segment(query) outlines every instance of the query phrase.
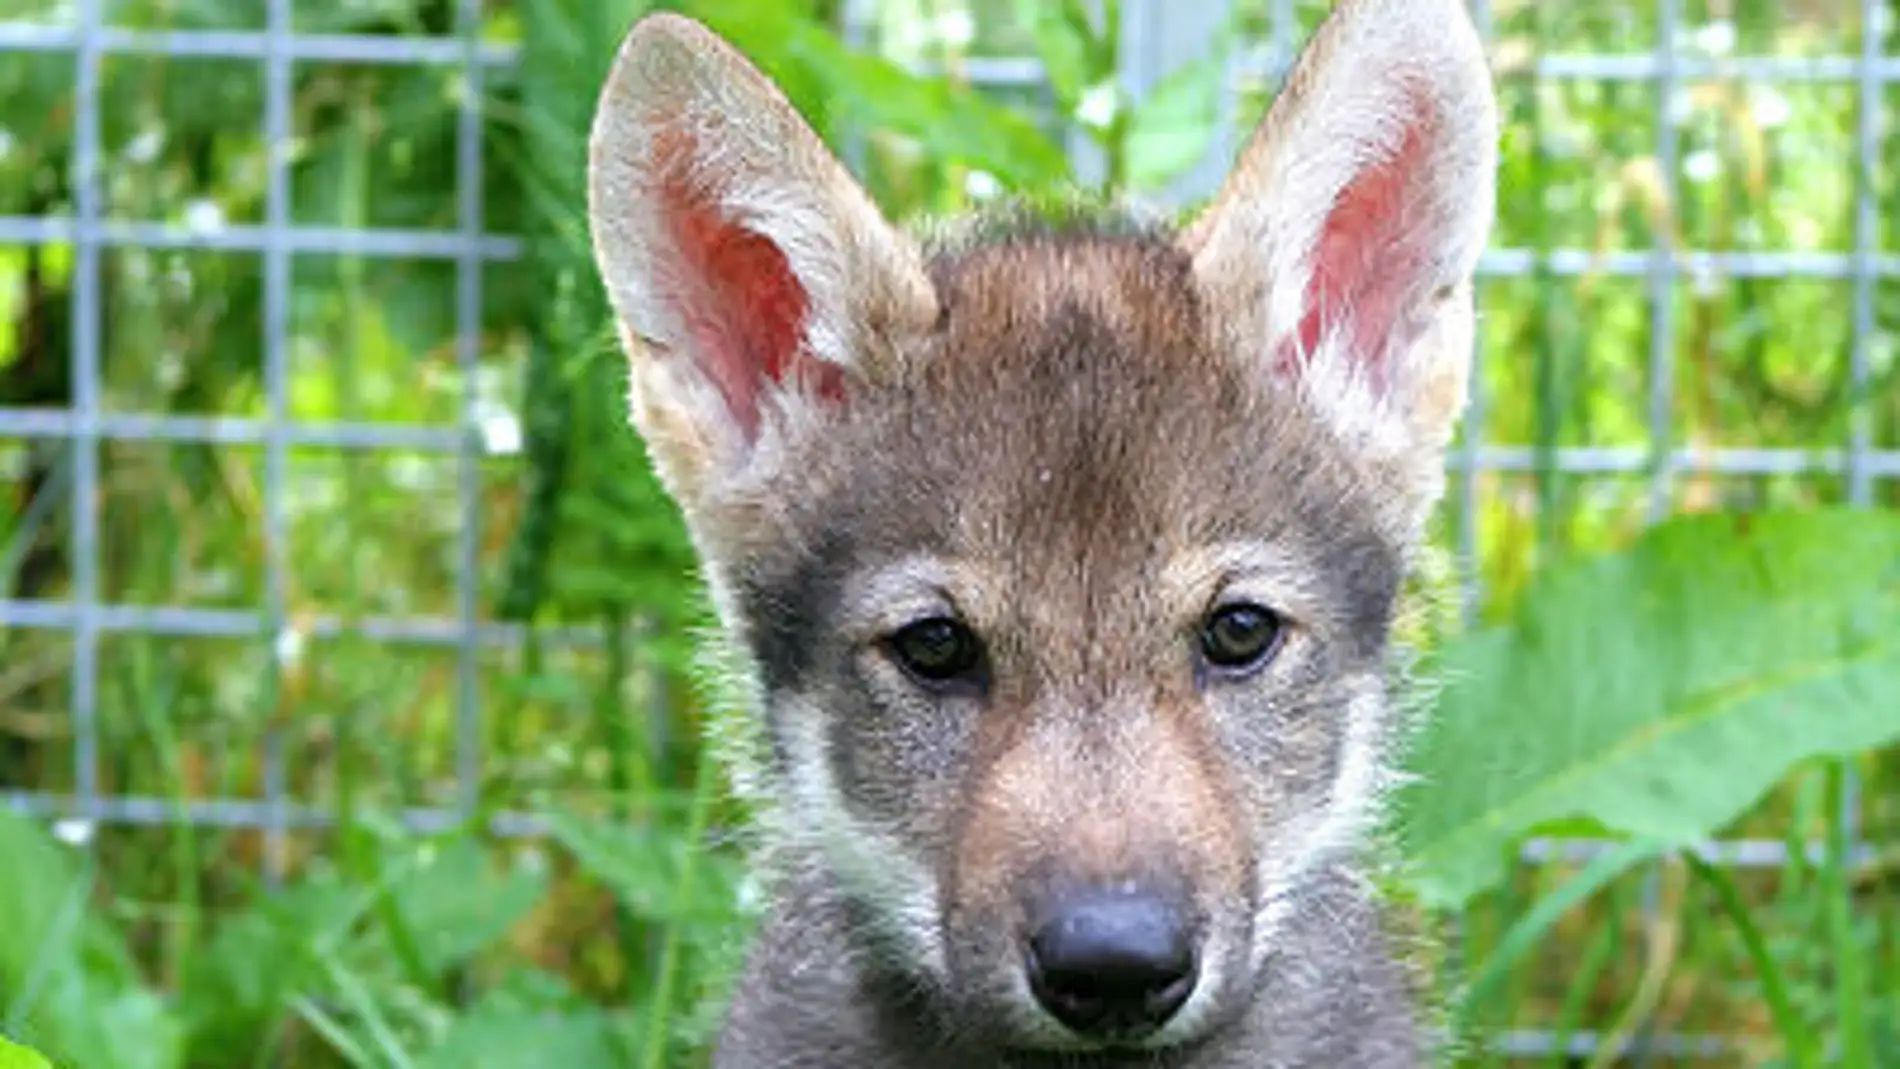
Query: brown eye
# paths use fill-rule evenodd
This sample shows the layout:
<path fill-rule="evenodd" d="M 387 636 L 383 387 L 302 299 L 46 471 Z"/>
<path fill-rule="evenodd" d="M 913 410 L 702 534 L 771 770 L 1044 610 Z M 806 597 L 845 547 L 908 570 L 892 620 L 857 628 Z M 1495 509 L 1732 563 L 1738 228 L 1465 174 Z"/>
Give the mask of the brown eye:
<path fill-rule="evenodd" d="M 1230 672 L 1248 672 L 1263 666 L 1278 649 L 1284 623 L 1276 612 L 1255 604 L 1239 603 L 1222 607 L 1213 612 L 1202 625 L 1199 642 L 1202 655 L 1210 666 Z"/>
<path fill-rule="evenodd" d="M 959 621 L 945 617 L 932 617 L 909 624 L 892 635 L 887 641 L 891 653 L 900 665 L 915 678 L 926 684 L 943 684 L 972 679 L 980 672 L 983 662 L 983 648 L 975 634 Z"/>

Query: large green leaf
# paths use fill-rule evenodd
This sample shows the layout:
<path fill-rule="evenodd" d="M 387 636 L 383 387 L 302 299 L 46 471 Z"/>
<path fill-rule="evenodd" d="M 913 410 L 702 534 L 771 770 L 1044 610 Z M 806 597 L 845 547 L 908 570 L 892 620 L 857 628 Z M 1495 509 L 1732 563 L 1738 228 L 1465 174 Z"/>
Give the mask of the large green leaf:
<path fill-rule="evenodd" d="M 1227 69 L 1224 50 L 1183 65 L 1162 81 L 1132 113 L 1127 134 L 1127 182 L 1137 190 L 1160 188 L 1198 161 L 1207 151 L 1220 122 L 1220 95 L 1226 84 Z"/>
<path fill-rule="evenodd" d="M 424 863 L 395 887 L 396 903 L 422 967 L 436 976 L 502 940 L 545 895 L 549 881 L 544 872 L 523 868 L 500 871 L 481 844 L 463 837 L 438 846 L 427 846 Z"/>
<path fill-rule="evenodd" d="M 553 1065 L 569 1069 L 610 1068 L 626 1064 L 627 1020 L 581 1001 L 557 978 L 533 969 L 514 974 L 452 1022 L 435 1047 L 418 1061 L 419 1069 L 506 1069 L 534 1065 Z"/>
<path fill-rule="evenodd" d="M 1072 0 L 1058 4 L 1042 0 L 1016 0 L 1014 14 L 1031 33 L 1055 102 L 1065 114 L 1072 111 L 1087 85 L 1111 74 L 1112 60 L 1098 45 L 1098 34 L 1085 8 Z"/>
<path fill-rule="evenodd" d="M 936 159 L 981 166 L 1012 188 L 1037 188 L 1067 175 L 1068 165 L 1061 148 L 1024 115 L 944 78 L 910 73 L 880 55 L 851 48 L 822 24 L 771 5 L 758 10 L 723 2 L 695 4 L 691 10 L 780 84 L 795 107 L 832 140 L 845 130 L 881 130 L 914 138 Z"/>
<path fill-rule="evenodd" d="M 1755 803 L 1797 763 L 1817 757 L 1848 755 L 1900 739 L 1900 515 L 1821 510 L 1789 514 L 1696 516 L 1674 520 L 1649 532 L 1627 551 L 1557 567 L 1534 583 L 1512 623 L 1453 642 L 1438 665 L 1448 682 L 1409 762 L 1418 777 L 1398 798 L 1397 823 L 1422 897 L 1438 905 L 1457 907 L 1504 875 L 1508 849 L 1525 836 L 1560 824 L 1684 846 L 1716 833 Z"/>
<path fill-rule="evenodd" d="M 59 1062 L 94 1069 L 164 1069 L 181 1064 L 182 1028 L 154 992 L 143 984 L 124 938 L 89 908 L 91 879 L 77 858 L 31 820 L 0 807 L 0 871 L 22 876 L 0 879 L 0 1027 L 35 1045 Z"/>
<path fill-rule="evenodd" d="M 50 1069 L 46 1060 L 31 1049 L 15 1044 L 7 1040 L 4 1035 L 0 1035 L 0 1069 Z"/>
<path fill-rule="evenodd" d="M 178 999 L 188 1030 L 188 1046 L 193 1055 L 241 1049 L 269 1032 L 297 994 L 322 987 L 322 973 L 309 947 L 352 923 L 359 908 L 350 889 L 326 874 L 306 878 L 225 913 L 187 963 Z"/>
<path fill-rule="evenodd" d="M 579 866 L 601 882 L 640 917 L 655 921 L 724 930 L 736 920 L 737 886 L 741 877 L 738 859 L 724 853 L 708 851 L 682 834 L 677 826 L 665 824 L 635 826 L 599 821 L 557 811 L 547 814 L 551 836 L 572 852 Z"/>

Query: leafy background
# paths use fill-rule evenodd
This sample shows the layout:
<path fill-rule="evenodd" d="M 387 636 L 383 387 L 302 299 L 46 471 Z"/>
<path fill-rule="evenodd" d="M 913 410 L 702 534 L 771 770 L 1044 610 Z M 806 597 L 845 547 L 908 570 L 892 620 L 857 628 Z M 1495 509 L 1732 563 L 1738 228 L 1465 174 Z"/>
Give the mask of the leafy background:
<path fill-rule="evenodd" d="M 676 517 L 625 426 L 621 374 L 586 245 L 580 180 L 593 94 L 638 0 L 490 0 L 478 33 L 515 60 L 483 66 L 482 223 L 521 251 L 483 266 L 478 360 L 457 361 L 455 262 L 354 253 L 296 253 L 288 309 L 288 416 L 299 424 L 372 423 L 409 443 L 468 412 L 481 442 L 475 498 L 478 613 L 527 637 L 458 650 L 386 621 L 455 617 L 464 484 L 452 451 L 297 443 L 286 451 L 283 632 L 217 639 L 110 629 L 98 639 L 99 785 L 142 819 L 94 824 L 25 805 L 76 790 L 72 636 L 55 628 L 0 630 L 0 784 L 20 806 L 0 813 L 0 1029 L 80 1067 L 697 1065 L 757 897 L 734 846 L 745 819 L 697 745 L 707 699 L 689 672 L 690 637 L 707 619 Z M 1449 1015 L 1474 1040 L 1461 1065 L 1603 1064 L 1622 1048 L 1577 1037 L 1726 1037 L 1707 1064 L 1900 1066 L 1900 760 L 1900 491 L 1828 460 L 1852 435 L 1891 452 L 1900 436 L 1892 329 L 1900 296 L 1885 273 L 1778 277 L 1777 266 L 1895 244 L 1893 89 L 1877 85 L 1864 172 L 1858 86 L 1842 79 L 1691 78 L 1680 84 L 1538 74 L 1548 55 L 1652 53 L 1662 31 L 1655 3 L 1498 1 L 1490 7 L 1505 132 L 1496 248 L 1528 270 L 1481 287 L 1481 400 L 1470 443 L 1497 465 L 1454 480 L 1408 632 L 1440 687 L 1392 820 L 1408 863 L 1392 889 L 1443 931 Z M 898 0 L 872 5 L 847 46 L 842 4 L 815 0 L 684 2 L 772 73 L 894 217 L 911 218 L 1078 179 L 1145 195 L 1178 189 L 1271 100 L 1272 72 L 1241 77 L 1233 115 L 1222 106 L 1227 59 L 1270 60 L 1318 22 L 1324 3 L 1236 4 L 1200 57 L 1160 74 L 1137 100 L 1113 88 L 1130 58 L 1114 1 Z M 258 445 L 108 440 L 99 451 L 100 598 L 112 605 L 253 611 L 270 595 L 266 450 Z M 470 84 L 455 67 L 304 61 L 292 69 L 289 219 L 303 228 L 453 229 L 458 108 Z M 267 218 L 263 63 L 111 54 L 101 63 L 101 193 L 108 216 L 214 236 Z M 262 420 L 263 258 L 254 252 L 111 247 L 101 256 L 101 406 L 106 412 Z M 0 407 L 56 411 L 70 406 L 74 251 L 57 243 L 0 247 Z M 0 218 L 70 214 L 75 84 L 69 53 L 0 55 Z M 1692 61 L 1888 54 L 1889 4 L 1683 0 L 1677 46 Z M 10 599 L 58 603 L 73 597 L 71 451 L 53 439 L 1 439 L 0 590 Z M 297 31 L 404 38 L 454 33 L 456 5 L 437 0 L 297 4 Z M 116 0 L 112 24 L 142 30 L 259 30 L 258 0 Z M 1658 242 L 1743 255 L 1723 271 L 1687 263 L 1655 289 L 1642 254 Z M 70 26 L 72 4 L 0 0 L 0 20 Z M 243 826 L 280 786 L 297 819 L 274 837 Z M 1734 869 L 1695 845 L 1720 831 L 1768 860 Z M 1737 473 L 1710 449 L 1771 449 L 1776 474 Z M 1689 463 L 1658 482 L 1650 454 L 1656 429 Z M 977 77 L 1039 59 L 1047 82 Z M 1517 1052 L 1530 1029 L 1571 1053 Z M 465 691 L 480 699 L 472 734 L 458 714 Z"/>

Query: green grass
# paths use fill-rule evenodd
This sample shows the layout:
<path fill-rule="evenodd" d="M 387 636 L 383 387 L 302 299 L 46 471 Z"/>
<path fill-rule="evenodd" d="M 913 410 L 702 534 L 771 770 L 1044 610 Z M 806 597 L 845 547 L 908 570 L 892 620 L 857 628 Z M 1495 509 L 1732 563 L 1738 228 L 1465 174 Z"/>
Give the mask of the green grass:
<path fill-rule="evenodd" d="M 481 716 L 472 739 L 457 724 L 463 677 L 451 646 L 309 633 L 312 621 L 454 615 L 459 500 L 453 454 L 293 446 L 284 490 L 287 637 L 102 636 L 98 693 L 102 788 L 177 808 L 208 798 L 262 799 L 279 770 L 289 799 L 327 822 L 267 838 L 215 825 L 103 826 L 82 852 L 52 840 L 43 823 L 1 819 L 0 884 L 0 1027 L 86 1069 L 126 1066 L 692 1065 L 757 902 L 735 845 L 746 819 L 698 745 L 709 708 L 686 669 L 692 629 L 707 619 L 677 522 L 624 423 L 621 374 L 585 246 L 580 180 L 585 126 L 609 51 L 639 3 L 522 0 L 489 5 L 487 36 L 525 44 L 523 65 L 491 77 L 484 198 L 490 228 L 528 235 L 527 259 L 485 269 L 481 378 L 465 382 L 453 357 L 453 263 L 298 255 L 292 280 L 289 408 L 297 420 L 426 424 L 454 420 L 467 390 L 518 421 L 522 449 L 481 460 L 479 594 L 484 617 L 534 623 L 528 645 L 482 649 L 472 670 Z M 1734 1065 L 1896 1065 L 1900 1011 L 1900 755 L 1879 750 L 1801 766 L 1727 822 L 1728 833 L 1785 840 L 1796 856 L 1784 869 L 1726 871 L 1673 858 L 1634 868 L 1599 861 L 1512 870 L 1459 911 L 1465 1021 L 1480 1029 L 1679 1030 L 1745 1037 Z M 1695 249 L 1845 251 L 1854 245 L 1856 94 L 1852 84 L 1686 85 L 1675 212 L 1656 198 L 1656 89 L 1642 83 L 1533 81 L 1522 62 L 1537 51 L 1648 51 L 1655 5 L 1494 3 L 1504 133 L 1498 247 L 1645 250 L 1662 231 Z M 1684 277 L 1670 293 L 1673 444 L 1818 449 L 1843 444 L 1856 403 L 1877 446 L 1900 447 L 1892 337 L 1900 293 L 1888 279 L 1872 285 L 1871 382 L 1857 392 L 1847 378 L 1855 288 L 1849 280 Z M 820 4 L 703 3 L 857 161 L 879 201 L 903 218 L 967 206 L 975 171 L 1036 191 L 1064 178 L 1058 145 L 1025 100 L 991 100 L 844 48 L 807 16 Z M 1646 281 L 1591 267 L 1484 283 L 1482 443 L 1529 447 L 1540 462 L 1569 446 L 1647 447 L 1651 303 Z M 109 442 L 101 451 L 101 596 L 116 603 L 249 610 L 265 595 L 266 453 L 260 448 Z M 306 64 L 297 73 L 292 218 L 309 226 L 450 227 L 456 80 L 450 72 Z M 112 250 L 103 396 L 107 409 L 260 418 L 261 265 L 249 254 Z M 104 68 L 112 214 L 125 219 L 263 219 L 262 78 L 246 63 L 111 58 Z M 1436 533 L 1441 548 L 1474 544 L 1483 624 L 1509 625 L 1554 562 L 1629 546 L 1647 522 L 1646 474 L 1568 475 L 1545 464 L 1475 478 L 1475 529 L 1462 531 L 1457 477 Z M 65 793 L 74 787 L 68 634 L 0 632 L 0 785 Z M 60 56 L 8 56 L 0 65 L 0 215 L 63 210 L 73 68 Z M 1061 104 L 1102 79 L 1115 50 L 1060 18 L 1025 25 L 1022 4 L 983 0 L 968 45 L 895 32 L 953 4 L 885 4 L 881 28 L 890 54 L 912 59 L 1036 51 L 1057 61 Z M 30 373 L 37 352 L 65 353 L 70 248 L 48 247 L 31 291 L 26 250 L 0 248 L 0 405 L 58 405 L 58 384 Z M 1683 5 L 1692 30 L 1726 12 L 1738 53 L 1856 54 L 1861 27 L 1829 8 L 1740 0 Z M 0 581 L 9 597 L 65 598 L 73 576 L 59 551 L 71 514 L 60 485 L 0 510 Z M 1117 179 L 1156 186 L 1207 119 L 1191 77 L 1155 108 L 1099 131 Z M 1735 476 L 1691 468 L 1669 488 L 1676 510 L 1808 511 L 1847 501 L 1839 475 Z M 322 32 L 446 32 L 444 5 L 388 0 L 300 16 Z M 221 0 L 126 0 L 114 17 L 134 27 L 255 28 L 255 7 Z M 419 833 L 396 819 L 403 808 L 459 806 L 458 752 L 473 743 L 482 768 L 468 825 Z M 1883 247 L 1900 217 L 1899 141 L 1883 133 L 1871 188 Z M 1859 827 L 1886 852 L 1860 870 L 1843 859 L 1847 771 Z M 550 833 L 527 841 L 488 834 L 484 819 L 506 811 L 544 816 Z M 0 483 L 37 467 L 28 443 L 0 440 Z M 1264 36 L 1264 4 L 1243 4 L 1237 34 Z M 1456 629 L 1447 609 L 1417 636 L 1430 648 Z M 22 327 L 36 295 L 50 311 L 33 336 Z M 1567 1065 L 1471 1055 L 1468 1065 Z M 1243 119 L 1265 106 L 1268 87 L 1252 88 Z M 1306 30 L 1326 5 L 1297 3 Z M 1892 479 L 1871 504 L 1900 505 Z"/>

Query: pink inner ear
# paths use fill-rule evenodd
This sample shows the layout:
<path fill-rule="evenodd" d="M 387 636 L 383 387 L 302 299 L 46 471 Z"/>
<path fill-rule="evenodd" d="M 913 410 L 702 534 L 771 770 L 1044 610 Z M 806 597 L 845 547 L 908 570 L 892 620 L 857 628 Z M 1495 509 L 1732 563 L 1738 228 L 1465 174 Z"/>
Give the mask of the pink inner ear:
<path fill-rule="evenodd" d="M 1385 385 L 1389 374 L 1394 330 L 1411 311 L 1404 302 L 1421 297 L 1420 284 L 1429 268 L 1434 244 L 1439 238 L 1424 210 L 1431 183 L 1429 150 L 1432 133 L 1429 108 L 1422 94 L 1407 94 L 1408 114 L 1403 138 L 1394 153 L 1360 170 L 1342 190 L 1327 217 L 1315 249 L 1305 300 L 1307 311 L 1299 330 L 1299 349 L 1288 357 L 1312 354 L 1327 331 L 1342 326 L 1352 340 L 1354 358 L 1366 364 L 1374 384 Z"/>
<path fill-rule="evenodd" d="M 808 387 L 825 400 L 838 401 L 843 395 L 843 376 L 838 366 L 813 358 L 804 346 L 803 330 L 809 309 L 809 298 L 783 251 L 768 238 L 726 219 L 704 189 L 682 176 L 666 183 L 660 192 L 682 267 L 678 306 L 703 369 L 719 388 L 733 415 L 748 436 L 757 432 L 762 387 L 767 383 Z"/>

